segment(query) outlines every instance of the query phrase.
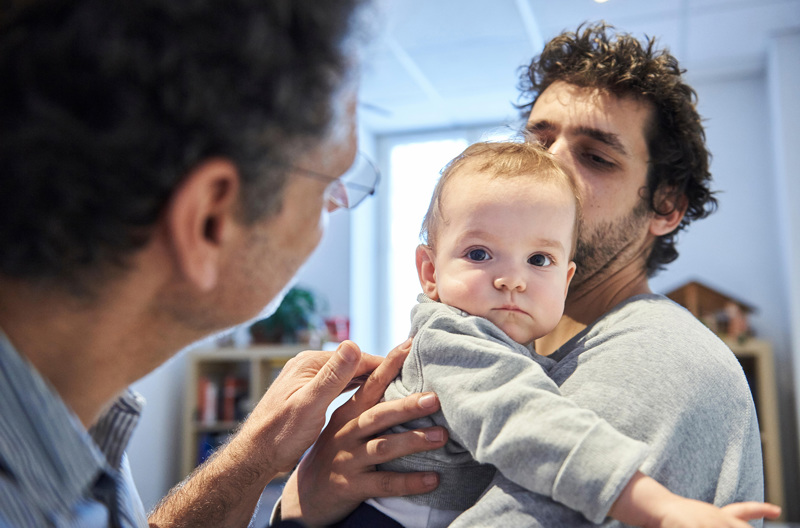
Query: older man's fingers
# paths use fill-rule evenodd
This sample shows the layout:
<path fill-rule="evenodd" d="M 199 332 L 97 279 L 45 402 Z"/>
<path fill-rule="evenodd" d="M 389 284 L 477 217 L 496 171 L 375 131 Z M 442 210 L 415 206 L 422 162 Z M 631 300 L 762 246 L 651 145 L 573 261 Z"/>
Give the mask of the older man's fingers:
<path fill-rule="evenodd" d="M 372 372 L 367 380 L 364 384 L 354 396 L 353 400 L 358 409 L 359 413 L 379 402 L 389 384 L 399 373 L 411 347 L 411 338 L 400 345 L 396 347 L 389 353 L 381 364 Z"/>

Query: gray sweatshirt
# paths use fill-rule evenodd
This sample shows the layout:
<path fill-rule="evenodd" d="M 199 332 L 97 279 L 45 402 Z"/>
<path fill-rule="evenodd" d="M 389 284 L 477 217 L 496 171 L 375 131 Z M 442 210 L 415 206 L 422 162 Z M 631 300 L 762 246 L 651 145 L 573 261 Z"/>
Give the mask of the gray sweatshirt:
<path fill-rule="evenodd" d="M 594 522 L 601 522 L 623 488 L 645 459 L 648 451 L 646 444 L 621 434 L 596 414 L 561 396 L 559 388 L 545 371 L 556 366 L 555 361 L 532 354 L 531 350 L 515 342 L 488 320 L 470 315 L 421 295 L 412 315 L 413 346 L 401 373 L 386 391 L 385 399 L 396 399 L 415 392 L 436 391 L 441 403 L 441 412 L 396 428 L 394 432 L 438 424 L 448 428 L 450 440 L 446 446 L 434 451 L 412 455 L 381 465 L 380 470 L 399 471 L 437 470 L 442 482 L 435 492 L 407 498 L 413 502 L 444 510 L 463 510 L 474 504 L 495 475 L 495 467 L 505 478 L 529 491 L 549 497 L 581 513 Z"/>
<path fill-rule="evenodd" d="M 740 365 L 728 347 L 684 309 L 661 295 L 640 295 L 624 302 L 568 342 L 548 358 L 558 362 L 548 372 L 565 397 L 581 407 L 591 410 L 630 437 L 646 443 L 651 448 L 640 469 L 675 493 L 722 506 L 736 501 L 763 501 L 763 473 L 759 430 L 751 394 Z M 558 496 L 527 491 L 511 478 L 498 474 L 486 494 L 452 524 L 453 528 L 492 526 L 562 527 L 596 526 L 558 502 Z M 537 427 L 526 426 L 531 435 L 528 455 L 532 464 L 540 463 Z M 580 495 L 584 493 L 577 478 L 570 486 L 569 493 Z M 619 522 L 607 518 L 602 526 L 621 526 Z M 594 464 L 583 468 L 588 473 L 598 473 Z M 750 522 L 755 526 L 762 526 L 761 520 Z"/>

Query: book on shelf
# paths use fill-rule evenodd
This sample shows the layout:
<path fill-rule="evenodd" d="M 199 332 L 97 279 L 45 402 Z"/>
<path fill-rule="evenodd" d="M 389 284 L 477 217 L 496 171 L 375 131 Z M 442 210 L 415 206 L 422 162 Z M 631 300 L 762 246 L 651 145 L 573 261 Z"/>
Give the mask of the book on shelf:
<path fill-rule="evenodd" d="M 220 378 L 212 376 L 199 376 L 198 382 L 197 422 L 203 426 L 212 426 L 222 422 L 232 422 L 239 421 L 245 417 L 249 411 L 249 385 L 247 379 L 232 374 L 228 374 Z"/>
<path fill-rule="evenodd" d="M 218 405 L 219 389 L 218 382 L 213 378 L 206 376 L 202 376 L 198 378 L 198 422 L 203 425 L 212 425 L 218 421 Z"/>
<path fill-rule="evenodd" d="M 196 465 L 200 465 L 212 455 L 214 451 L 228 441 L 231 433 L 225 432 L 206 432 L 201 435 L 198 442 L 197 461 Z"/>
<path fill-rule="evenodd" d="M 223 391 L 221 420 L 228 422 L 239 421 L 247 415 L 248 383 L 246 379 L 232 375 L 226 375 L 223 381 Z"/>

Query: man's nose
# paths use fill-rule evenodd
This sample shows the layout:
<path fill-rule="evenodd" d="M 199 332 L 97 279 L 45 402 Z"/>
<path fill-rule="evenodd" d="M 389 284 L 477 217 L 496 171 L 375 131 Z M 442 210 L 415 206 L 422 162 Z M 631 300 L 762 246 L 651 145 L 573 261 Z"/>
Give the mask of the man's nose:
<path fill-rule="evenodd" d="M 572 174 L 580 191 L 583 192 L 581 174 L 582 172 L 577 164 L 578 162 L 575 157 L 575 153 L 567 141 L 563 137 L 559 137 L 549 145 L 547 149 L 560 163 L 567 171 Z"/>
<path fill-rule="evenodd" d="M 560 161 L 563 163 L 572 163 L 572 158 L 571 153 L 568 145 L 564 138 L 558 137 L 548 146 L 547 150 Z"/>

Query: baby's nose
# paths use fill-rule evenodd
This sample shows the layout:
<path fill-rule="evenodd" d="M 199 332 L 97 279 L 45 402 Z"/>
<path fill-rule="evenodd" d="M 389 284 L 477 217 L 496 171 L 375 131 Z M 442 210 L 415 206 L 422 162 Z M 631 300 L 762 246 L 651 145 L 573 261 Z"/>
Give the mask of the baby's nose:
<path fill-rule="evenodd" d="M 506 289 L 509 290 L 524 291 L 526 287 L 526 284 L 523 278 L 517 274 L 510 273 L 496 278 L 494 282 L 495 289 L 502 290 Z"/>

